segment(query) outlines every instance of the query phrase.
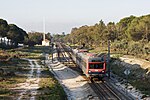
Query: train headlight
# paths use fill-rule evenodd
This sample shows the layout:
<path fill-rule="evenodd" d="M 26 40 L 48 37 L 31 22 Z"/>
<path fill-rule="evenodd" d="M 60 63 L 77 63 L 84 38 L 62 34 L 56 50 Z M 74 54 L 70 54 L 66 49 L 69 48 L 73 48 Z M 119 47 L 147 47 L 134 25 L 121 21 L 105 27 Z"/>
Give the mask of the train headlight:
<path fill-rule="evenodd" d="M 90 69 L 88 72 L 91 73 Z"/>
<path fill-rule="evenodd" d="M 104 73 L 104 71 L 101 72 Z"/>

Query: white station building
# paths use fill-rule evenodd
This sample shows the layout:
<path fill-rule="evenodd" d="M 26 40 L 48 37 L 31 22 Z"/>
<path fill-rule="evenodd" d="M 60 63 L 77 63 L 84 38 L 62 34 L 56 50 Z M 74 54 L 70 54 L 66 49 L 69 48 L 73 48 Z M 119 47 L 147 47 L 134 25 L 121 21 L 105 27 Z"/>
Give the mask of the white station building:
<path fill-rule="evenodd" d="M 50 46 L 50 41 L 47 39 L 45 39 L 45 33 L 43 33 L 43 37 L 42 46 Z"/>

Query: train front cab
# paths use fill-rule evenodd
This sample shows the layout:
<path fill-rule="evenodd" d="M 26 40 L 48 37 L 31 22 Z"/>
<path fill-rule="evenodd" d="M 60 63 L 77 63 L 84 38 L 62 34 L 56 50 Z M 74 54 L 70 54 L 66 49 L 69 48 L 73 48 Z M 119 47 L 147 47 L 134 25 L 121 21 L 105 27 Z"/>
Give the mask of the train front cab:
<path fill-rule="evenodd" d="M 101 78 L 105 77 L 106 73 L 106 62 L 104 61 L 102 62 L 88 62 L 87 72 L 90 77 L 92 78 L 96 78 L 103 79 Z"/>

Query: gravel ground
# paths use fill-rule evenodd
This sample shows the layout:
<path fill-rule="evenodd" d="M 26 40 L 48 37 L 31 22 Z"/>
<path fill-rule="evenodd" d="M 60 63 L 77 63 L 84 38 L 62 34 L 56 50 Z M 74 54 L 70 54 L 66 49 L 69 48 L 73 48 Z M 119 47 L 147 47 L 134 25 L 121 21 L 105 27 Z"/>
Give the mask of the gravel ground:
<path fill-rule="evenodd" d="M 128 68 L 133 69 L 140 68 L 145 69 L 149 69 L 150 67 L 150 62 L 142 59 L 138 59 L 134 57 L 126 56 L 122 56 L 124 57 L 120 57 L 121 62 L 122 60 L 121 64 L 120 62 L 115 62 L 117 65 L 118 63 Z M 116 78 L 113 78 L 114 83 L 117 89 L 118 88 L 120 90 L 122 90 L 128 92 L 128 94 L 132 95 L 134 97 L 138 100 L 150 100 L 150 97 L 147 97 L 143 99 L 141 99 L 143 95 L 142 93 L 131 85 L 129 83 L 128 85 L 128 89 L 127 87 L 126 89 L 127 85 L 125 85 L 125 82 L 121 81 L 120 83 L 117 79 L 117 76 L 114 77 Z M 149 74 L 150 70 L 149 70 L 145 73 L 148 74 Z M 124 81 L 126 81 L 125 79 Z"/>
<path fill-rule="evenodd" d="M 69 100 L 99 100 L 97 96 L 94 92 L 89 85 L 87 81 L 85 81 L 85 79 L 76 72 L 64 65 L 59 62 L 58 61 L 56 58 L 56 52 L 54 55 L 54 59 L 55 57 L 53 64 L 51 60 L 46 60 L 46 63 L 50 69 L 50 70 L 55 76 L 55 77 L 60 83 L 63 87 L 67 95 L 68 99 Z"/>

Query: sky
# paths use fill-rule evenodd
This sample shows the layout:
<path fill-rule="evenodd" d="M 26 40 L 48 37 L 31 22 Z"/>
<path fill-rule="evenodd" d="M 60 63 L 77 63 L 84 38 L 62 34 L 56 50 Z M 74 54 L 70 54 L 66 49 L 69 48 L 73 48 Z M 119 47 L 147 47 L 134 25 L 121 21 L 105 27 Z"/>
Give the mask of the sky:
<path fill-rule="evenodd" d="M 45 31 L 54 34 L 65 32 L 66 34 L 70 33 L 72 28 L 77 27 L 77 28 L 86 25 L 93 25 L 97 23 L 102 19 L 105 23 L 106 24 L 109 22 L 119 22 L 119 20 L 125 17 L 129 17 L 130 15 L 139 16 L 150 14 L 150 0 L 0 0 L 0 17 L 1 19 L 5 19 L 10 24 L 15 24 L 26 31 L 27 32 L 35 31 L 38 32 L 43 32 L 43 20 L 45 20 Z"/>

